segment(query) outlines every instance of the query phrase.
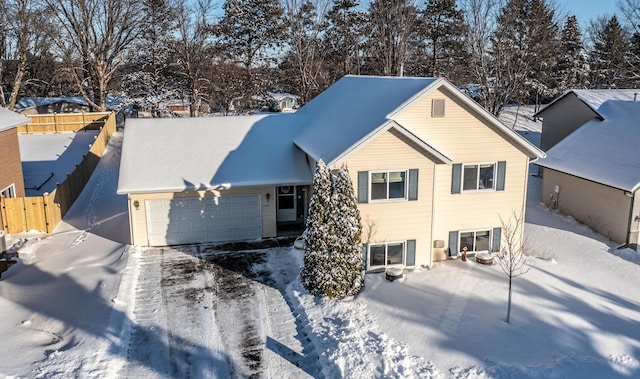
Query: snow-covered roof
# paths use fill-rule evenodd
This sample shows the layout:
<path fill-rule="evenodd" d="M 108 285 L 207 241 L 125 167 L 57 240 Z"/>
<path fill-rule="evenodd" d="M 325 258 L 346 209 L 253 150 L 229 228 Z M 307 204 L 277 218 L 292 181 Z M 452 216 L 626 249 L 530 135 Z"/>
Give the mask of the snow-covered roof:
<path fill-rule="evenodd" d="M 609 100 L 634 101 L 639 94 L 640 96 L 640 89 L 571 89 L 566 91 L 561 95 L 535 114 L 534 117 L 541 116 L 544 112 L 562 99 L 571 94 L 575 95 L 576 97 L 597 114 L 601 118 L 605 117 L 598 110 L 603 103 Z"/>
<path fill-rule="evenodd" d="M 280 100 L 287 98 L 290 98 L 299 99 L 299 96 L 288 93 L 280 93 L 268 92 L 267 94 L 272 98 L 277 101 Z"/>
<path fill-rule="evenodd" d="M 330 165 L 338 162 L 353 150 L 365 143 L 380 130 L 399 112 L 418 98 L 434 90 L 443 86 L 503 132 L 506 137 L 522 147 L 533 157 L 542 157 L 544 153 L 507 127 L 453 85 L 441 78 L 384 77 L 372 76 L 352 76 L 348 74 L 297 111 L 297 115 L 304 115 L 310 120 L 308 126 L 293 140 L 299 147 L 316 160 L 322 158 Z"/>
<path fill-rule="evenodd" d="M 176 192 L 190 190 L 289 184 L 311 184 L 313 175 L 303 152 L 290 141 L 303 125 L 295 119 L 293 114 L 268 115 L 194 118 L 150 119 L 127 119 L 125 130 L 118 193 Z"/>
<path fill-rule="evenodd" d="M 637 157 L 638 147 L 640 143 L 640 102 L 628 101 L 610 100 L 604 102 L 596 111 L 604 116 L 604 120 L 593 119 L 585 124 L 561 141 L 547 152 L 547 157 L 536 162 L 541 166 L 566 173 L 602 184 L 628 191 L 634 191 L 640 187 L 640 161 Z"/>
<path fill-rule="evenodd" d="M 30 119 L 0 106 L 0 131 L 7 130 L 30 122 Z"/>
<path fill-rule="evenodd" d="M 21 110 L 63 102 L 86 106 L 88 105 L 87 101 L 81 96 L 75 96 L 73 97 L 24 97 L 19 100 L 16 105 L 16 110 Z M 123 97 L 109 96 L 106 99 L 106 106 L 108 110 L 115 110 L 123 103 Z"/>

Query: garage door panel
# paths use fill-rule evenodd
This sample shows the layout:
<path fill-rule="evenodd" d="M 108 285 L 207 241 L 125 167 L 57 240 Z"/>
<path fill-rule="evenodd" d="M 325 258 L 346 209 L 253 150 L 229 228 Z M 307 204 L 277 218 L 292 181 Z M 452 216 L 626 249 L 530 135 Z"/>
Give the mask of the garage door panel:
<path fill-rule="evenodd" d="M 250 239 L 257 239 L 261 237 L 261 212 L 260 195 L 256 194 L 217 197 L 146 200 L 147 226 L 149 244 L 153 246 Z"/>

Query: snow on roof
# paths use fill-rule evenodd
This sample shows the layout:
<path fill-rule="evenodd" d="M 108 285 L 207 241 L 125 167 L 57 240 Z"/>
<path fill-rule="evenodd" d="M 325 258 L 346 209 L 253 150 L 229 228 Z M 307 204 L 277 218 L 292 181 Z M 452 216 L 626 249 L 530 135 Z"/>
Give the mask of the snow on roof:
<path fill-rule="evenodd" d="M 598 109 L 599 113 L 604 115 L 604 121 L 594 119 L 586 123 L 547 152 L 547 157 L 536 162 L 541 166 L 566 173 L 627 191 L 634 191 L 640 187 L 640 162 L 637 158 L 637 152 L 640 145 L 640 124 L 637 120 L 640 116 L 640 102 L 610 100 L 604 102 Z"/>
<path fill-rule="evenodd" d="M 586 105 L 601 117 L 605 117 L 597 111 L 603 103 L 610 100 L 634 101 L 639 93 L 640 95 L 640 89 L 572 89 L 567 91 L 547 105 L 546 107 L 537 112 L 534 116 L 540 115 L 560 100 L 570 94 L 573 94 Z"/>
<path fill-rule="evenodd" d="M 16 105 L 16 110 L 22 110 L 40 106 L 44 106 L 57 103 L 64 102 L 85 106 L 89 106 L 87 102 L 82 96 L 76 96 L 72 97 L 24 97 L 20 99 Z M 123 103 L 123 97 L 109 96 L 106 99 L 106 108 L 113 111 Z"/>
<path fill-rule="evenodd" d="M 17 127 L 17 126 L 29 123 L 30 119 L 19 114 L 2 107 L 0 107 L 0 131 L 2 131 Z"/>
<path fill-rule="evenodd" d="M 330 164 L 344 152 L 359 141 L 365 138 L 376 129 L 388 121 L 387 115 L 402 105 L 417 94 L 438 80 L 435 78 L 383 77 L 369 76 L 345 76 L 333 85 L 299 109 L 297 113 L 309 116 L 310 122 L 303 132 L 294 139 L 295 143 L 308 154 L 316 160 L 321 158 Z"/>
<path fill-rule="evenodd" d="M 433 89 L 444 86 L 478 112 L 514 142 L 522 147 L 533 157 L 541 157 L 545 154 L 502 123 L 454 86 L 442 78 L 388 77 L 368 76 L 348 76 L 344 77 L 297 111 L 297 115 L 305 115 L 310 121 L 308 126 L 294 139 L 294 143 L 316 160 L 322 158 L 330 165 L 342 159 L 350 150 L 366 141 L 385 125 L 394 115 L 422 95 Z"/>
<path fill-rule="evenodd" d="M 270 115 L 165 119 L 128 119 L 125 128 L 120 176 L 118 186 L 118 193 L 173 192 L 191 190 L 286 184 L 311 184 L 312 172 L 303 152 L 290 141 L 303 124 L 289 114 Z"/>

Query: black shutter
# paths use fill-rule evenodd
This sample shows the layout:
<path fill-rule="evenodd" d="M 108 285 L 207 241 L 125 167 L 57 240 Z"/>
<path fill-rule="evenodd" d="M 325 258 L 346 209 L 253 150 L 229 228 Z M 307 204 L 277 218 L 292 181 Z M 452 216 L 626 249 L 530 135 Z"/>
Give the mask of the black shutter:
<path fill-rule="evenodd" d="M 451 193 L 454 194 L 459 194 L 461 191 L 461 182 L 462 164 L 454 164 L 452 167 L 452 182 Z"/>
<path fill-rule="evenodd" d="M 457 256 L 458 254 L 458 231 L 452 231 L 450 232 L 449 233 L 449 255 L 452 256 Z"/>
<path fill-rule="evenodd" d="M 507 161 L 499 161 L 497 165 L 496 182 L 496 190 L 499 191 L 504 191 L 505 187 L 506 162 Z"/>
<path fill-rule="evenodd" d="M 415 266 L 416 254 L 416 240 L 407 240 L 406 243 L 406 260 L 405 265 L 408 266 Z"/>
<path fill-rule="evenodd" d="M 368 245 L 365 243 L 362 244 L 363 263 L 363 270 L 366 270 L 367 268 L 367 257 Z"/>
<path fill-rule="evenodd" d="M 494 228 L 492 232 L 492 240 L 491 251 L 494 252 L 498 252 L 500 251 L 501 237 L 501 228 Z"/>
<path fill-rule="evenodd" d="M 358 171 L 358 203 L 368 203 L 368 191 L 369 175 L 368 171 Z"/>
<path fill-rule="evenodd" d="M 409 172 L 408 198 L 408 200 L 412 201 L 414 200 L 418 200 L 418 169 L 410 169 Z"/>

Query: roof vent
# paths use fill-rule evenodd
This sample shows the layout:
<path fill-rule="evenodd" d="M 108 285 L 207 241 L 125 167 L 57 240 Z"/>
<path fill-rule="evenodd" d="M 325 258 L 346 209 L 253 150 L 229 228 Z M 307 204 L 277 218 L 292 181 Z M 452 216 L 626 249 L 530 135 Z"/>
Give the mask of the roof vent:
<path fill-rule="evenodd" d="M 635 102 L 637 98 L 638 93 L 636 93 L 638 92 L 634 93 L 634 100 L 633 101 Z"/>

